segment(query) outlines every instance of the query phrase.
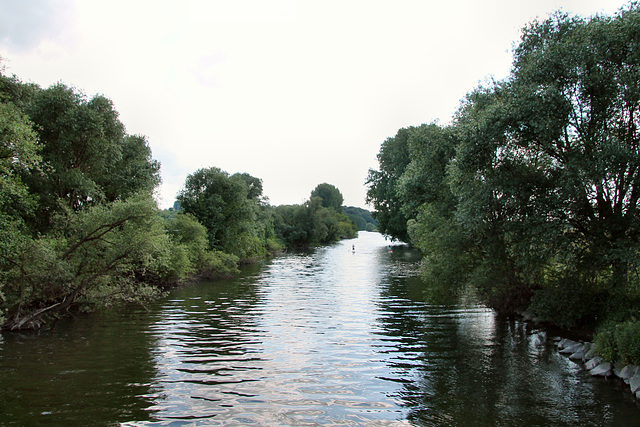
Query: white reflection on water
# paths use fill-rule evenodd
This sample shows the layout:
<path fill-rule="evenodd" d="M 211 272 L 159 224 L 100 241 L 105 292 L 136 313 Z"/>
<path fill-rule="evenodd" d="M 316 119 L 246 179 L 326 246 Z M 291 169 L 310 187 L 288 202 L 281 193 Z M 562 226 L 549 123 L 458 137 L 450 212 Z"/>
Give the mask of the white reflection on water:
<path fill-rule="evenodd" d="M 596 399 L 589 387 L 572 394 L 579 371 L 571 369 L 553 350 L 545 333 L 531 329 L 521 322 L 498 319 L 493 311 L 467 301 L 464 305 L 430 306 L 422 299 L 415 253 L 404 247 L 390 247 L 379 234 L 363 232 L 358 240 L 344 242 L 307 253 L 290 254 L 268 262 L 261 269 L 238 280 L 224 283 L 206 284 L 175 292 L 173 299 L 167 301 L 154 328 L 159 343 L 154 352 L 159 373 L 155 381 L 159 392 L 150 398 L 154 421 L 136 424 L 205 425 L 494 425 L 499 421 L 509 425 L 552 422 L 571 423 L 578 419 L 615 420 L 610 411 L 585 409 L 584 404 Z"/>

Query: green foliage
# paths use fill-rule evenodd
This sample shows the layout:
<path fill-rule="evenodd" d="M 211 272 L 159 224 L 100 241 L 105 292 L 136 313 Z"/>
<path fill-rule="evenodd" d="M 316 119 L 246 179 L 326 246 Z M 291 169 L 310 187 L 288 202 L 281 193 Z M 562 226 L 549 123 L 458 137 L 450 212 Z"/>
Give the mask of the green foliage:
<path fill-rule="evenodd" d="M 160 183 L 160 165 L 158 161 L 154 160 L 146 137 L 141 135 L 126 135 L 121 142 L 121 155 L 110 164 L 107 174 L 97 181 L 103 189 L 106 200 L 113 201 L 130 197 L 138 193 L 151 193 Z"/>
<path fill-rule="evenodd" d="M 272 237 L 267 238 L 265 246 L 266 249 L 269 254 L 273 254 L 278 253 L 283 251 L 286 247 L 283 241 L 274 236 Z"/>
<path fill-rule="evenodd" d="M 597 353 L 605 360 L 610 362 L 614 362 L 617 358 L 617 354 L 616 343 L 614 332 L 614 328 L 610 327 L 606 327 L 608 328 L 603 328 L 596 334 L 594 342 L 595 342 L 596 348 Z"/>
<path fill-rule="evenodd" d="M 564 327 L 585 325 L 606 317 L 620 321 L 638 315 L 640 251 L 640 217 L 639 213 L 640 153 L 638 149 L 640 106 L 640 57 L 635 53 L 640 47 L 640 9 L 635 3 L 611 17 L 597 16 L 586 20 L 559 13 L 544 21 L 537 21 L 525 28 L 515 54 L 511 76 L 503 82 L 492 82 L 469 93 L 449 127 L 431 124 L 403 129 L 383 143 L 379 155 L 380 171 L 369 171 L 368 200 L 374 204 L 381 231 L 398 238 L 406 237 L 424 252 L 423 273 L 434 295 L 455 295 L 472 284 L 489 305 L 505 313 L 517 312 L 531 306 L 540 317 Z"/>
<path fill-rule="evenodd" d="M 417 220 L 410 220 L 408 224 L 408 230 L 412 243 L 423 252 L 423 258 L 421 262 L 422 276 L 427 286 L 427 298 L 432 303 L 439 304 L 456 300 L 457 296 L 463 291 L 470 279 L 470 273 L 475 262 L 468 238 L 450 215 L 445 215 L 437 210 L 433 205 L 425 205 L 420 208 Z"/>
<path fill-rule="evenodd" d="M 284 205 L 278 206 L 273 209 L 275 232 L 279 239 L 291 248 L 305 248 L 337 241 L 346 238 L 354 238 L 357 234 L 357 228 L 354 222 L 343 213 L 339 213 L 332 207 L 323 207 L 323 200 L 319 197 L 313 197 L 303 205 Z"/>
<path fill-rule="evenodd" d="M 408 137 L 408 145 L 410 161 L 399 179 L 396 190 L 402 205 L 401 209 L 407 219 L 415 219 L 422 205 L 427 204 L 432 204 L 442 211 L 449 211 L 453 209 L 455 201 L 446 178 L 447 167 L 454 156 L 457 144 L 456 135 L 452 128 L 440 126 L 434 123 L 432 124 L 409 128 Z"/>
<path fill-rule="evenodd" d="M 180 212 L 167 218 L 165 224 L 167 232 L 176 248 L 173 252 L 180 254 L 180 265 L 183 269 L 175 271 L 180 273 L 176 279 L 184 279 L 194 277 L 208 280 L 231 276 L 238 272 L 237 267 L 239 260 L 237 256 L 216 250 L 209 250 L 208 246 L 209 242 L 206 228 L 191 214 Z"/>
<path fill-rule="evenodd" d="M 262 189 L 261 181 L 247 174 L 236 174 L 231 176 L 218 168 L 213 167 L 199 170 L 187 177 L 184 188 L 179 194 L 177 199 L 184 212 L 191 214 L 206 227 L 209 239 L 209 249 L 218 250 L 235 255 L 243 259 L 264 255 L 265 230 L 260 227 L 259 216 L 264 214 L 261 201 Z"/>
<path fill-rule="evenodd" d="M 238 273 L 238 265 L 239 259 L 236 255 L 224 253 L 225 252 L 214 250 L 206 251 L 196 266 L 198 278 L 203 279 L 210 280 L 230 277 Z"/>
<path fill-rule="evenodd" d="M 29 119 L 13 105 L 8 103 L 0 103 L 0 218 L 4 217 L 7 222 L 9 217 L 19 220 L 26 218 L 35 208 L 35 198 L 29 194 L 28 189 L 21 179 L 20 174 L 37 170 L 41 159 L 39 155 L 39 148 L 36 134 Z"/>
<path fill-rule="evenodd" d="M 640 364 L 640 322 L 633 320 L 617 324 L 610 324 L 600 329 L 595 338 L 596 350 L 607 361 L 638 365 Z"/>
<path fill-rule="evenodd" d="M 71 311 L 106 306 L 125 301 L 143 302 L 160 294 L 164 288 L 189 279 L 226 277 L 236 273 L 240 258 L 249 259 L 283 248 L 275 234 L 273 214 L 262 198 L 262 182 L 247 174 L 228 175 L 218 170 L 209 189 L 204 186 L 202 193 L 211 198 L 194 197 L 195 205 L 185 198 L 194 215 L 173 211 L 161 216 L 152 198 L 153 190 L 159 183 L 159 163 L 152 158 L 147 139 L 142 135 L 128 136 L 110 100 L 101 95 L 89 99 L 75 89 L 59 83 L 47 89 L 23 83 L 16 77 L 6 77 L 0 73 L 0 317 L 3 329 L 36 329 Z M 197 220 L 197 213 L 208 223 L 210 229 Z"/>
<path fill-rule="evenodd" d="M 349 219 L 355 223 L 358 230 L 373 231 L 377 229 L 377 221 L 373 217 L 371 212 L 367 210 L 361 208 L 349 206 L 350 207 L 344 206 L 342 211 Z"/>
<path fill-rule="evenodd" d="M 343 196 L 337 187 L 327 183 L 322 183 L 317 186 L 311 193 L 310 198 L 319 197 L 322 201 L 322 206 L 326 208 L 331 208 L 339 212 L 341 211 L 343 202 L 344 200 Z"/>
<path fill-rule="evenodd" d="M 150 150 L 144 137 L 126 135 L 125 130 L 111 101 L 103 96 L 96 96 L 89 100 L 76 90 L 59 83 L 47 89 L 30 88 L 30 96 L 21 99 L 24 111 L 35 125 L 43 163 L 40 168 L 24 170 L 20 174 L 32 194 L 37 194 L 39 199 L 36 209 L 36 217 L 29 224 L 37 232 L 47 232 L 51 226 L 52 218 L 66 209 L 79 210 L 92 205 L 124 199 L 142 192 L 151 193 L 159 181 L 159 164 L 151 158 Z M 17 81 L 5 81 L 7 87 L 19 88 L 25 86 Z"/>
<path fill-rule="evenodd" d="M 407 231 L 407 219 L 402 210 L 402 203 L 398 193 L 398 183 L 407 166 L 410 162 L 410 158 L 408 142 L 410 130 L 402 128 L 398 131 L 395 137 L 389 138 L 383 142 L 378 157 L 380 171 L 370 169 L 365 184 L 369 187 L 367 191 L 367 202 L 375 208 L 374 216 L 378 222 L 379 232 L 408 243 L 409 239 Z"/>
<path fill-rule="evenodd" d="M 532 299 L 531 308 L 541 319 L 567 329 L 579 326 L 594 326 L 590 323 L 604 310 L 603 304 L 606 296 L 595 284 L 590 282 L 587 278 L 580 280 L 573 275 L 547 281 L 535 294 Z"/>
<path fill-rule="evenodd" d="M 0 315 L 4 329 L 36 328 L 69 311 L 122 301 L 141 301 L 159 294 L 159 285 L 167 283 L 182 275 L 179 264 L 180 252 L 172 245 L 150 195 L 159 181 L 159 164 L 153 160 L 145 138 L 127 136 L 111 101 L 101 95 L 88 100 L 74 89 L 58 84 L 44 90 L 35 85 L 22 83 L 18 78 L 0 75 Z"/>
<path fill-rule="evenodd" d="M 95 206 L 79 212 L 70 211 L 65 215 L 58 216 L 55 221 L 55 231 L 38 239 L 24 238 L 14 251 L 3 256 L 1 265 L 4 300 L 2 309 L 7 314 L 4 327 L 8 329 L 36 328 L 48 319 L 81 303 L 86 304 L 104 303 L 111 300 L 129 300 L 153 293 L 147 284 L 142 284 L 137 278 L 141 271 L 157 271 L 161 266 L 166 249 L 166 235 L 153 201 L 144 197 L 136 197 L 127 201 Z"/>

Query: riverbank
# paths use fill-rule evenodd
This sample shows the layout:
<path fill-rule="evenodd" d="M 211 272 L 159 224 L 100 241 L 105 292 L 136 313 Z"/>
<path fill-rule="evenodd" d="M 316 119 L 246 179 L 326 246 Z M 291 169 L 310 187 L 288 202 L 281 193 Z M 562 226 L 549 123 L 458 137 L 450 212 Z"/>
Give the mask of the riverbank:
<path fill-rule="evenodd" d="M 607 379 L 616 378 L 628 385 L 628 389 L 636 398 L 640 400 L 640 367 L 632 364 L 621 366 L 605 361 L 603 357 L 596 352 L 596 347 L 595 343 L 587 342 L 579 342 L 566 338 L 559 340 L 557 345 L 559 353 L 564 355 L 587 371 L 591 376 L 600 377 Z"/>

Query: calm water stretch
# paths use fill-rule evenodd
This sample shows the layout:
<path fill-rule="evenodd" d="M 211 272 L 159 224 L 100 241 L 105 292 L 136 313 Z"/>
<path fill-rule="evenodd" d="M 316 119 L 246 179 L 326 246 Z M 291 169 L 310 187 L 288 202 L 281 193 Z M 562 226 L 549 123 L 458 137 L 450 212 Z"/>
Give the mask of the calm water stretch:
<path fill-rule="evenodd" d="M 498 319 L 492 311 L 472 303 L 436 307 L 425 304 L 417 274 L 417 254 L 403 246 L 391 246 L 379 234 L 360 232 L 361 237 L 305 253 L 290 253 L 245 270 L 242 276 L 232 281 L 204 283 L 176 290 L 153 306 L 92 315 L 58 324 L 53 331 L 36 334 L 5 334 L 0 341 L 0 425 L 51 425 L 290 426 L 386 426 L 409 425 L 425 426 L 622 425 L 640 425 L 640 405 L 614 381 L 590 378 L 573 363 L 556 353 L 553 335 L 515 320 Z"/>

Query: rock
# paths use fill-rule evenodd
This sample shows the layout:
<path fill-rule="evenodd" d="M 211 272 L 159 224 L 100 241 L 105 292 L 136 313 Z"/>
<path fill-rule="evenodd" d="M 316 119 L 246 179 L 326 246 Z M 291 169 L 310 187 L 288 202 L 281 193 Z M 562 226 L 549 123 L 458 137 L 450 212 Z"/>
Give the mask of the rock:
<path fill-rule="evenodd" d="M 582 348 L 582 344 L 575 342 L 570 342 L 565 345 L 565 347 L 559 352 L 562 354 L 568 355 L 574 353 Z"/>
<path fill-rule="evenodd" d="M 577 342 L 571 340 L 564 338 L 566 339 L 562 339 L 558 344 L 558 348 L 559 350 L 563 350 L 568 347 L 578 344 Z"/>
<path fill-rule="evenodd" d="M 592 369 L 588 372 L 593 376 L 599 376 L 608 377 L 612 375 L 612 368 L 611 363 L 607 362 L 603 362 Z"/>
<path fill-rule="evenodd" d="M 573 347 L 577 350 L 574 353 L 570 354 L 569 359 L 573 361 L 577 361 L 581 362 L 583 361 L 585 357 L 586 347 L 587 346 L 583 345 L 581 346 Z"/>
<path fill-rule="evenodd" d="M 585 369 L 589 370 L 589 371 L 593 369 L 599 365 L 603 362 L 603 358 L 599 356 L 597 356 L 589 360 L 585 365 Z"/>
<path fill-rule="evenodd" d="M 640 374 L 636 373 L 629 381 L 629 385 L 632 393 L 636 393 L 640 391 Z"/>
<path fill-rule="evenodd" d="M 619 365 L 614 364 L 612 368 L 612 372 L 615 377 L 620 378 L 621 376 L 621 369 Z"/>
<path fill-rule="evenodd" d="M 620 377 L 625 383 L 629 384 L 629 382 L 635 375 L 640 373 L 640 370 L 638 370 L 638 366 L 634 365 L 626 365 L 620 372 Z"/>
<path fill-rule="evenodd" d="M 593 344 L 589 344 L 589 349 L 585 355 L 585 360 L 590 360 L 597 356 L 595 344 L 591 343 Z"/>
<path fill-rule="evenodd" d="M 632 365 L 627 365 L 622 368 L 622 369 L 619 376 L 625 383 L 629 384 L 631 378 L 636 375 L 638 366 Z"/>

